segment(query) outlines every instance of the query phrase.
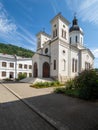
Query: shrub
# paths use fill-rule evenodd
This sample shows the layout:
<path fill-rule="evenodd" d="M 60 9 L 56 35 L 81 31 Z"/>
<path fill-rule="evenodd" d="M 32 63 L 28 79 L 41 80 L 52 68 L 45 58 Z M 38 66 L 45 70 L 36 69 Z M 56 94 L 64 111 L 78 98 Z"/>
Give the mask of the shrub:
<path fill-rule="evenodd" d="M 55 90 L 55 92 L 60 93 L 66 93 L 64 94 L 77 97 L 81 97 L 80 98 L 88 100 L 93 99 L 98 99 L 98 72 L 97 74 L 95 70 L 86 70 L 82 72 L 79 74 L 80 75 L 71 80 L 67 81 L 65 86 L 67 87 L 63 88 L 57 88 L 57 90 Z"/>
<path fill-rule="evenodd" d="M 19 81 L 20 80 L 26 78 L 26 74 L 24 73 L 19 73 L 18 76 Z"/>
<path fill-rule="evenodd" d="M 66 89 L 71 89 L 75 88 L 75 83 L 74 79 L 71 79 L 69 80 L 65 83 Z"/>
<path fill-rule="evenodd" d="M 13 81 L 13 80 L 9 78 L 5 78 L 7 79 L 4 79 L 4 81 Z"/>
<path fill-rule="evenodd" d="M 75 87 L 78 88 L 79 88 L 79 96 L 80 98 L 89 99 L 94 99 L 98 98 L 98 75 L 97 75 L 95 70 L 86 70 L 82 72 L 82 74 L 81 72 L 79 76 L 75 78 Z"/>
<path fill-rule="evenodd" d="M 51 82 L 38 82 L 34 84 L 30 85 L 30 87 L 41 88 L 53 87 L 60 86 L 61 85 L 59 81 L 55 81 Z"/>
<path fill-rule="evenodd" d="M 60 93 L 58 94 L 65 93 L 65 88 L 57 88 L 53 91 L 56 93 Z"/>

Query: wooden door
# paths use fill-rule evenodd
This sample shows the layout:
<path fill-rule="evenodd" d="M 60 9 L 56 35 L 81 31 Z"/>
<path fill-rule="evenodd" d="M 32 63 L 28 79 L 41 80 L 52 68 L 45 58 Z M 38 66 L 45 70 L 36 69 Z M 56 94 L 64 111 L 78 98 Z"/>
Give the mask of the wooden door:
<path fill-rule="evenodd" d="M 49 63 L 45 62 L 44 64 L 43 62 L 43 77 L 47 78 L 50 77 L 50 68 Z"/>

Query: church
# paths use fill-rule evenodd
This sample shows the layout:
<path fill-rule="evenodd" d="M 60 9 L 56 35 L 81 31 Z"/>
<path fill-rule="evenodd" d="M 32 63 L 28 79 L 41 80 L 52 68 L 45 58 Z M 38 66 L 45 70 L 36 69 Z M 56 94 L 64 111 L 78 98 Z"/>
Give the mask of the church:
<path fill-rule="evenodd" d="M 35 54 L 33 55 L 32 60 L 33 73 L 33 77 L 37 78 L 51 78 L 57 80 L 61 82 L 64 82 L 72 78 L 73 78 L 83 71 L 83 70 L 93 68 L 94 60 L 94 56 L 90 50 L 84 46 L 84 39 L 83 41 L 84 34 L 83 30 L 79 27 L 77 18 L 74 16 L 71 27 L 69 27 L 70 23 L 67 19 L 63 17 L 61 13 L 58 13 L 51 21 L 51 35 L 50 35 L 43 31 L 37 33 L 37 49 Z"/>

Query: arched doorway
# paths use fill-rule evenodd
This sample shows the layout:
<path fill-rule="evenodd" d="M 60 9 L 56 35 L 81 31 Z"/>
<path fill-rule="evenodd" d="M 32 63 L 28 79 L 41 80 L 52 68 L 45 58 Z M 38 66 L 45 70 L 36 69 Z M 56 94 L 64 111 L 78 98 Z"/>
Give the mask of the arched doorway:
<path fill-rule="evenodd" d="M 45 62 L 44 64 L 43 62 L 43 77 L 47 78 L 50 77 L 50 68 L 49 63 Z"/>
<path fill-rule="evenodd" d="M 39 76 L 38 75 L 37 63 L 34 63 L 33 72 L 33 76 L 35 77 Z"/>

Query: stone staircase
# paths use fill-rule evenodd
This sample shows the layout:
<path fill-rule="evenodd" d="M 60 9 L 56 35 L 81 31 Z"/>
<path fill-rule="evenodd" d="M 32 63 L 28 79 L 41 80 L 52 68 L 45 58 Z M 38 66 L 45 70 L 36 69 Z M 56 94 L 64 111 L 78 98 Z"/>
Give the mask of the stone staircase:
<path fill-rule="evenodd" d="M 20 80 L 20 82 L 27 83 L 33 83 L 33 84 L 37 82 L 50 82 L 55 81 L 51 78 L 37 78 L 30 77 Z"/>

